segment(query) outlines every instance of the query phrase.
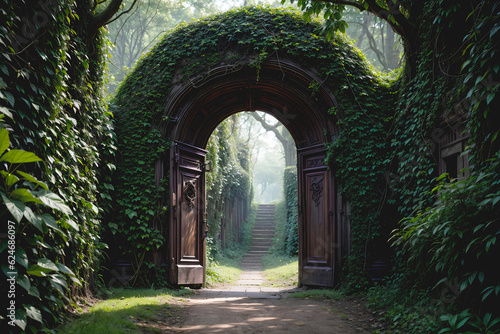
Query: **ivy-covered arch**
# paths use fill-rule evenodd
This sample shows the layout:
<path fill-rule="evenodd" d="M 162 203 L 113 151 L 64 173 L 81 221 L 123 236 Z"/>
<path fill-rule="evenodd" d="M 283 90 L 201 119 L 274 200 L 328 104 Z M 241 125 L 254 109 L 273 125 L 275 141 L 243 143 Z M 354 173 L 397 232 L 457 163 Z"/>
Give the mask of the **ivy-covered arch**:
<path fill-rule="evenodd" d="M 350 234 L 364 234 L 367 226 L 349 226 L 349 214 L 339 196 L 342 178 L 329 171 L 326 166 L 327 148 L 343 150 L 339 156 L 358 145 L 369 135 L 371 146 L 378 142 L 381 150 L 385 137 L 384 122 L 389 110 L 385 107 L 392 95 L 389 85 L 376 76 L 362 55 L 342 35 L 331 41 L 321 36 L 321 24 L 304 22 L 299 12 L 250 6 L 180 26 L 161 40 L 139 63 L 120 88 L 111 108 L 115 114 L 120 156 L 115 186 L 119 203 L 112 227 L 129 246 L 131 257 L 139 267 L 142 259 L 167 268 L 171 283 L 195 283 L 188 278 L 199 274 L 203 259 L 197 259 L 197 268 L 180 273 L 189 261 L 183 259 L 181 214 L 184 184 L 180 172 L 181 159 L 196 161 L 196 154 L 201 154 L 213 129 L 227 116 L 240 111 L 261 110 L 272 114 L 288 128 L 297 144 L 299 155 L 299 199 L 301 226 L 301 282 L 305 284 L 331 286 L 339 275 L 340 262 L 357 247 L 361 248 L 367 244 L 364 239 L 352 243 Z M 366 175 L 359 176 L 359 183 L 369 191 L 373 185 L 362 180 L 384 173 L 374 156 L 361 158 L 361 165 L 371 166 Z M 203 214 L 199 212 L 195 230 L 201 232 Z M 190 166 L 202 173 L 203 160 Z M 368 134 L 356 131 L 363 125 L 371 129 Z M 175 142 L 186 144 L 180 151 Z M 316 235 L 321 235 L 327 239 L 317 240 Z M 195 182 L 202 184 L 202 175 Z M 356 126 L 348 124 L 355 118 Z M 357 155 L 350 151 L 347 158 Z"/>

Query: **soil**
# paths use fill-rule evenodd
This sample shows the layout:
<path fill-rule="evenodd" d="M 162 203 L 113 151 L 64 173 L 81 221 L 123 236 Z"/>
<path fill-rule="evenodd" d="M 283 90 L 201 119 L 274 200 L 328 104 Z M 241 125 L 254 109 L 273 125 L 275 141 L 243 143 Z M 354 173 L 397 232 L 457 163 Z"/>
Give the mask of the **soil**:
<path fill-rule="evenodd" d="M 291 292 L 299 292 L 305 289 L 253 287 L 244 287 L 239 286 L 223 289 L 206 289 L 194 290 L 190 297 L 178 298 L 172 307 L 165 309 L 165 313 L 159 316 L 162 320 L 155 323 L 142 324 L 146 333 L 278 333 L 326 333 L 333 334 L 356 333 L 383 333 L 385 328 L 377 316 L 366 308 L 364 301 L 354 298 L 347 298 L 340 300 L 301 298 L 290 297 Z"/>

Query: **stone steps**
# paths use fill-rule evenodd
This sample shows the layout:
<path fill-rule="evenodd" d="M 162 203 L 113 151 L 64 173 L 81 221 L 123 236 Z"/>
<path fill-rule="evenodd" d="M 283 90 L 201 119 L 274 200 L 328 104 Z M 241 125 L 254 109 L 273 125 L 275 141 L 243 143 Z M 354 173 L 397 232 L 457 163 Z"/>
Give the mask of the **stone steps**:
<path fill-rule="evenodd" d="M 260 286 L 264 281 L 262 274 L 262 257 L 267 254 L 270 246 L 271 246 L 274 235 L 274 205 L 264 205 L 260 204 L 257 211 L 257 215 L 252 234 L 252 243 L 249 251 L 245 255 L 241 261 L 241 265 L 243 272 L 240 277 L 237 284 L 241 286 Z"/>

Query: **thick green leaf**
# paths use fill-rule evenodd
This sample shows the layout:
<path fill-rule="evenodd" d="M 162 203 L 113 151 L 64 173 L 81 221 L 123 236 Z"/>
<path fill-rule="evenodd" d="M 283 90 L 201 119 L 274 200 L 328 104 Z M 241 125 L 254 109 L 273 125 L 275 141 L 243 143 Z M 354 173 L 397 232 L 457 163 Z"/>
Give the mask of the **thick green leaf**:
<path fill-rule="evenodd" d="M 75 273 L 69 268 L 65 265 L 61 263 L 56 263 L 57 267 L 58 267 L 60 272 L 67 274 L 74 283 L 79 286 L 83 286 L 82 285 L 81 281 L 77 278 L 76 277 Z"/>
<path fill-rule="evenodd" d="M 8 108 L 4 107 L 0 107 L 0 112 L 1 114 L 10 118 L 13 119 L 13 115 L 11 111 Z"/>
<path fill-rule="evenodd" d="M 29 293 L 30 291 L 31 286 L 29 278 L 25 275 L 19 275 L 16 279 L 16 283 L 22 287 Z"/>
<path fill-rule="evenodd" d="M 56 221 L 52 216 L 48 214 L 45 214 L 41 216 L 41 218 L 45 224 L 49 227 L 62 234 L 65 235 L 65 233 L 60 228 Z"/>
<path fill-rule="evenodd" d="M 24 216 L 27 220 L 44 234 L 48 231 L 42 220 L 40 216 L 32 211 L 30 207 L 26 207 L 24 212 Z"/>
<path fill-rule="evenodd" d="M 31 288 L 29 294 L 37 298 L 40 298 L 40 294 L 39 291 L 36 286 L 31 286 Z"/>
<path fill-rule="evenodd" d="M 33 183 L 38 185 L 45 189 L 45 190 L 49 190 L 47 185 L 43 182 L 36 179 L 36 178 L 29 174 L 21 171 L 18 171 L 16 172 L 26 180 Z"/>
<path fill-rule="evenodd" d="M 20 223 L 24 215 L 24 212 L 26 207 L 24 203 L 20 201 L 11 199 L 6 196 L 6 195 L 2 193 L 1 195 L 7 208 L 18 223 Z"/>
<path fill-rule="evenodd" d="M 64 227 L 68 229 L 71 228 L 76 229 L 74 230 L 79 231 L 79 227 L 77 223 L 70 219 L 69 219 L 62 221 L 61 224 Z"/>
<path fill-rule="evenodd" d="M 51 272 L 54 271 L 58 271 L 57 267 L 53 262 L 48 259 L 44 258 L 38 260 L 37 264 L 29 266 L 27 272 L 28 274 L 41 277 L 46 276 L 48 276 L 46 274 Z"/>
<path fill-rule="evenodd" d="M 19 308 L 17 309 L 16 310 L 15 315 L 16 319 L 15 319 L 14 323 L 24 331 L 26 329 L 27 321 L 26 316 L 26 312 L 23 310 Z"/>
<path fill-rule="evenodd" d="M 28 163 L 42 161 L 42 159 L 41 159 L 33 153 L 21 150 L 14 149 L 5 153 L 0 159 L 0 161 L 4 161 L 8 162 L 12 164 L 19 163 Z"/>
<path fill-rule="evenodd" d="M 72 276 L 76 277 L 75 273 L 68 267 L 65 265 L 61 263 L 56 263 L 57 268 L 58 266 L 59 271 L 69 275 Z"/>
<path fill-rule="evenodd" d="M 44 204 L 41 200 L 34 196 L 28 189 L 24 188 L 20 188 L 13 190 L 10 194 L 10 195 L 13 199 L 18 200 L 24 203 L 32 202 L 40 204 Z"/>
<path fill-rule="evenodd" d="M 8 149 L 10 145 L 10 141 L 8 131 L 5 129 L 0 129 L 0 156 Z"/>
<path fill-rule="evenodd" d="M 21 265 L 25 268 L 27 269 L 28 267 L 28 260 L 27 255 L 25 251 L 22 247 L 18 246 L 16 248 L 15 259 L 17 263 Z"/>
<path fill-rule="evenodd" d="M 51 208 L 62 212 L 63 213 L 70 215 L 72 214 L 71 210 L 58 195 L 49 191 L 45 190 L 41 190 L 37 192 L 36 191 L 36 195 L 41 202 Z"/>
<path fill-rule="evenodd" d="M 7 189 L 10 189 L 15 183 L 19 181 L 19 178 L 16 176 L 7 172 L 8 171 L 1 170 L 3 171 L 0 171 L 1 174 L 4 178 L 5 185 L 7 186 Z"/>
<path fill-rule="evenodd" d="M 31 305 L 29 305 L 25 307 L 26 311 L 26 315 L 31 318 L 41 323 L 43 323 L 43 320 L 42 315 L 40 310 Z"/>

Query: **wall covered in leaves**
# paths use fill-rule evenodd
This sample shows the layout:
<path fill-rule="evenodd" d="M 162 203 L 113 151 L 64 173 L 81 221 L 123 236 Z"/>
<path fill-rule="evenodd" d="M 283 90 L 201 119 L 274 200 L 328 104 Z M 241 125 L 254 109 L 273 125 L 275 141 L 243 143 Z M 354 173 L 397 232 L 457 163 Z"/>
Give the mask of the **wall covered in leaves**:
<path fill-rule="evenodd" d="M 103 40 L 99 35 L 89 34 L 89 20 L 93 13 L 87 2 L 63 1 L 13 1 L 1 0 L 0 16 L 0 114 L 2 127 L 10 132 L 2 130 L 2 195 L 5 206 L 1 205 L 2 234 L 7 232 L 7 221 L 15 233 L 15 245 L 2 238 L 0 244 L 1 257 L 6 260 L 8 255 L 13 255 L 15 259 L 7 268 L 1 260 L 4 274 L 16 272 L 15 298 L 16 308 L 14 328 L 6 324 L 11 318 L 2 318 L 2 328 L 21 329 L 28 333 L 45 326 L 52 326 L 63 318 L 68 304 L 75 301 L 76 296 L 89 293 L 97 281 L 100 255 L 104 248 L 100 236 L 98 178 L 114 166 L 103 163 L 100 155 L 112 149 L 113 134 L 107 109 L 102 99 L 103 65 Z M 2 283 L 1 296 L 7 297 L 7 285 Z"/>
<path fill-rule="evenodd" d="M 343 188 L 347 193 L 353 186 L 363 190 L 366 194 L 355 195 L 363 199 L 363 205 L 353 207 L 353 215 L 360 218 L 353 222 L 353 236 L 359 236 L 352 245 L 364 256 L 367 242 L 377 237 L 377 213 L 365 219 L 365 212 L 376 212 L 379 200 L 377 187 L 383 187 L 383 163 L 384 149 L 388 148 L 386 131 L 390 125 L 391 108 L 395 95 L 387 80 L 375 75 L 363 56 L 350 43 L 340 36 L 331 41 L 321 36 L 323 28 L 318 22 L 305 22 L 299 13 L 291 10 L 250 7 L 231 11 L 189 24 L 183 24 L 167 35 L 147 54 L 140 60 L 137 66 L 120 87 L 111 109 L 115 115 L 120 158 L 117 168 L 118 177 L 114 185 L 119 199 L 112 228 L 118 227 L 116 233 L 128 238 L 151 259 L 150 249 L 160 247 L 164 242 L 154 222 L 162 213 L 165 205 L 158 205 L 158 195 L 154 178 L 155 161 L 168 150 L 170 138 L 163 138 L 157 130 L 168 119 L 163 119 L 166 98 L 173 88 L 217 66 L 246 63 L 258 73 L 261 64 L 268 59 L 290 59 L 306 68 L 315 68 L 322 82 L 311 83 L 311 93 L 312 99 L 320 85 L 329 86 L 334 93 L 342 108 L 329 110 L 342 130 L 335 146 L 331 149 L 338 163 L 331 162 L 336 174 L 343 175 Z M 363 258 L 352 264 L 360 274 L 363 270 Z M 137 229 L 146 232 L 146 237 L 137 240 Z"/>
<path fill-rule="evenodd" d="M 391 218 L 394 223 L 402 217 L 392 238 L 394 271 L 386 289 L 377 289 L 372 302 L 378 307 L 387 307 L 392 310 L 386 316 L 402 330 L 409 333 L 493 332 L 499 330 L 491 328 L 498 313 L 500 290 L 495 260 L 500 255 L 496 240 L 500 232 L 499 151 L 499 111 L 500 64 L 498 55 L 500 42 L 500 5 L 490 1 L 452 2 L 435 0 L 421 5 L 414 22 L 419 32 L 416 43 L 419 47 L 414 53 L 415 64 L 402 79 L 397 108 L 390 137 L 392 150 L 386 178 L 388 182 L 387 205 L 398 209 L 399 213 Z M 451 157 L 447 157 L 448 151 L 461 143 L 462 149 Z M 460 161 L 465 161 L 466 170 L 460 171 Z"/>

